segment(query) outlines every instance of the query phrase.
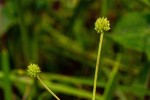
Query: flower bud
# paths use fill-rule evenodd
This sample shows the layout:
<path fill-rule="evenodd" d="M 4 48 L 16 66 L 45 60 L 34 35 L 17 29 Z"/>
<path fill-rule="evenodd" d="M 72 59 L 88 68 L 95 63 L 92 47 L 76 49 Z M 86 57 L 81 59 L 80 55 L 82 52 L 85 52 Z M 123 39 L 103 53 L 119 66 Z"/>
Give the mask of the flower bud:
<path fill-rule="evenodd" d="M 97 32 L 98 33 L 103 33 L 103 31 L 107 31 L 110 30 L 110 24 L 108 20 L 106 19 L 108 18 L 103 18 L 105 17 L 101 18 L 98 18 L 95 23 L 95 29 Z"/>
<path fill-rule="evenodd" d="M 29 65 L 27 71 L 29 76 L 30 75 L 32 77 L 36 77 L 38 73 L 40 73 L 41 72 L 39 66 L 35 64 L 31 64 Z"/>

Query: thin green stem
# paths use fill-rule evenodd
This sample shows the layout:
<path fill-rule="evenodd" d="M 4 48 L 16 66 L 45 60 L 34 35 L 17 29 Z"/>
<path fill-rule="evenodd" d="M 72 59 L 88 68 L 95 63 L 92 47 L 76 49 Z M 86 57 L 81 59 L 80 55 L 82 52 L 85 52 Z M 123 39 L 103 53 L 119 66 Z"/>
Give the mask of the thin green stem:
<path fill-rule="evenodd" d="M 51 94 L 58 100 L 61 100 L 48 88 L 38 75 L 37 76 L 38 79 L 41 83 L 49 92 Z"/>
<path fill-rule="evenodd" d="M 101 52 L 102 45 L 103 37 L 103 33 L 104 35 L 103 31 L 100 36 L 99 46 L 98 51 L 97 59 L 95 73 L 94 82 L 93 93 L 92 100 L 95 100 L 96 94 L 96 90 L 97 80 L 98 74 L 99 64 Z"/>

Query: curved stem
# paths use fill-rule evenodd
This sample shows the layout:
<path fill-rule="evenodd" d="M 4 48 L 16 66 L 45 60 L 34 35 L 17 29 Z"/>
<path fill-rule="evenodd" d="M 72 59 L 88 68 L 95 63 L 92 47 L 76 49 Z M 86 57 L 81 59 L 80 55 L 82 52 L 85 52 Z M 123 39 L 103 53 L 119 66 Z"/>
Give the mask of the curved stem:
<path fill-rule="evenodd" d="M 47 89 L 49 93 L 53 95 L 57 100 L 61 100 L 48 88 L 38 75 L 37 76 L 38 80 L 40 81 L 43 86 Z"/>
<path fill-rule="evenodd" d="M 96 92 L 96 87 L 98 74 L 99 65 L 101 52 L 102 45 L 103 37 L 103 33 L 104 35 L 103 31 L 100 36 L 99 46 L 98 51 L 97 59 L 95 73 L 94 82 L 93 93 L 92 100 L 95 100 Z"/>

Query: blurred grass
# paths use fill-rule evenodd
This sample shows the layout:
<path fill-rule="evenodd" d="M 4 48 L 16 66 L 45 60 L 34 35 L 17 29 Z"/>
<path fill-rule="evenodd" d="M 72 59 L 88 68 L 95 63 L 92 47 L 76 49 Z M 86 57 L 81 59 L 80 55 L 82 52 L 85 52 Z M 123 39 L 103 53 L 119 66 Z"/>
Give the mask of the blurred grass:
<path fill-rule="evenodd" d="M 106 17 L 107 16 L 111 24 L 111 31 L 105 34 L 104 43 L 102 50 L 102 59 L 100 63 L 101 68 L 97 86 L 97 99 L 112 98 L 109 100 L 114 100 L 117 98 L 120 100 L 150 100 L 150 73 L 150 65 L 149 61 L 150 55 L 150 34 L 149 26 L 150 24 L 150 10 L 149 12 L 150 4 L 149 0 L 114 0 L 116 1 L 110 0 L 38 0 L 34 1 L 28 0 L 2 0 L 0 3 L 0 50 L 1 54 L 0 59 L 0 97 L 9 99 L 12 96 L 17 99 L 42 100 L 48 100 L 53 98 L 45 92 L 42 86 L 32 79 L 27 76 L 25 71 L 28 64 L 33 63 L 37 63 L 41 68 L 43 73 L 40 75 L 46 84 L 55 91 L 62 100 L 74 100 L 91 99 L 91 95 L 93 84 L 94 65 L 95 66 L 98 42 L 99 37 L 94 30 L 94 23 L 97 18 L 102 16 Z M 116 60 L 117 54 L 121 54 L 121 61 Z M 118 69 L 115 73 L 116 65 L 118 63 Z"/>
<path fill-rule="evenodd" d="M 114 90 L 115 90 L 116 85 L 115 81 L 116 83 L 116 79 L 119 68 L 119 64 L 121 59 L 121 55 L 117 54 L 117 58 L 113 69 L 111 73 L 110 74 L 109 79 L 106 85 L 103 97 L 103 100 L 109 100 L 113 99 L 111 98 Z"/>
<path fill-rule="evenodd" d="M 1 64 L 3 73 L 4 74 L 2 75 L 6 77 L 3 77 L 3 82 L 2 80 L 3 84 L 2 85 L 4 92 L 4 96 L 5 100 L 11 100 L 12 98 L 12 90 L 11 86 L 12 86 L 10 79 L 10 70 L 9 59 L 9 55 L 7 51 L 8 50 L 2 50 L 1 55 Z"/>
<path fill-rule="evenodd" d="M 24 58 L 28 63 L 30 60 L 30 51 L 29 53 L 30 48 L 29 44 L 30 42 L 28 37 L 28 33 L 26 24 L 25 20 L 25 16 L 23 12 L 23 6 L 22 1 L 18 0 L 14 0 L 14 1 L 16 5 L 16 12 L 18 16 L 17 20 L 18 19 L 19 28 L 20 28 L 21 37 L 22 47 L 23 49 L 22 50 L 24 54 Z"/>

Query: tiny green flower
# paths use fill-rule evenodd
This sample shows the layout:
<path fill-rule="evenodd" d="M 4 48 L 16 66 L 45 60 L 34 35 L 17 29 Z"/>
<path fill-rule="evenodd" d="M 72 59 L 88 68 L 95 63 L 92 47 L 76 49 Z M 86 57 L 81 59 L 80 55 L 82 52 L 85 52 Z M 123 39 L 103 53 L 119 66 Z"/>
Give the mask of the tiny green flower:
<path fill-rule="evenodd" d="M 40 73 L 41 72 L 39 66 L 35 64 L 31 64 L 29 65 L 27 71 L 29 76 L 30 75 L 32 77 L 36 77 L 38 73 Z"/>
<path fill-rule="evenodd" d="M 56 96 L 58 95 L 56 95 L 52 92 L 53 91 L 48 88 L 50 87 L 47 87 L 47 86 L 42 80 L 38 74 L 39 73 L 41 72 L 39 66 L 35 64 L 31 64 L 28 66 L 27 73 L 28 71 L 28 75 L 30 75 L 30 76 L 35 78 L 36 77 L 41 83 L 48 91 L 50 93 L 58 100 L 61 100 Z"/>
<path fill-rule="evenodd" d="M 98 18 L 95 23 L 95 29 L 97 32 L 98 33 L 103 33 L 103 31 L 107 31 L 110 30 L 110 24 L 108 20 L 106 19 L 108 18 L 101 17 L 103 18 Z"/>

